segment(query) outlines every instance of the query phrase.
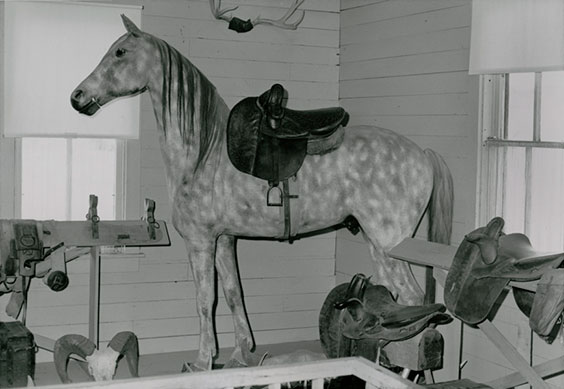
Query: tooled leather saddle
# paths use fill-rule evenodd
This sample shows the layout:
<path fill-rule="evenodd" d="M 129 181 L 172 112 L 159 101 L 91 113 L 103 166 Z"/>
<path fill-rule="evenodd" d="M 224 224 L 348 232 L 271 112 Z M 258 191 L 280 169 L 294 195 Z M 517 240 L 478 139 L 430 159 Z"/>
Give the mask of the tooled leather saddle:
<path fill-rule="evenodd" d="M 523 295 L 514 287 L 514 294 L 519 306 L 529 318 L 531 328 L 550 344 L 554 338 L 554 326 L 561 325 L 562 312 L 564 308 L 564 274 L 561 268 L 564 262 L 564 253 L 559 252 L 553 253 L 535 251 L 526 235 L 518 233 L 506 234 L 502 232 L 504 220 L 497 216 L 485 226 L 477 229 L 465 236 L 456 253 L 445 282 L 444 297 L 446 306 L 453 315 L 469 324 L 478 324 L 485 320 L 503 291 L 510 281 L 530 281 L 540 279 L 535 297 L 525 300 L 528 295 Z"/>
<path fill-rule="evenodd" d="M 430 304 L 414 306 L 402 305 L 396 302 L 389 290 L 384 286 L 371 284 L 367 277 L 360 273 L 355 275 L 349 284 L 343 300 L 334 303 L 334 309 L 340 310 L 339 322 L 342 335 L 350 339 L 372 339 L 385 344 L 392 341 L 400 341 L 413 337 L 432 324 L 444 324 L 453 320 L 446 312 L 446 307 L 442 304 Z"/>

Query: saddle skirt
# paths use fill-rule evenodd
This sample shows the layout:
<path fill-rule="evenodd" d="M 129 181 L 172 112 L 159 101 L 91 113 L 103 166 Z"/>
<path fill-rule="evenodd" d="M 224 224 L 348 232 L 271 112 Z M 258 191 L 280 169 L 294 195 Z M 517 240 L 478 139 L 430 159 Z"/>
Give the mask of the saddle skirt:
<path fill-rule="evenodd" d="M 511 280 L 518 281 L 527 281 L 539 279 L 545 272 L 558 268 L 564 260 L 564 253 L 552 253 L 540 252 L 533 249 L 528 238 L 522 234 L 503 234 L 504 219 L 496 217 L 485 226 L 477 229 L 465 236 L 456 253 L 445 282 L 444 297 L 446 306 L 453 315 L 468 324 L 479 324 L 485 319 Z"/>
<path fill-rule="evenodd" d="M 295 175 L 301 166 L 308 153 L 322 154 L 338 148 L 343 140 L 344 132 L 342 128 L 348 122 L 348 115 L 343 108 L 338 107 L 304 111 L 293 110 L 283 107 L 284 90 L 281 85 L 275 83 L 270 90 L 257 97 L 249 97 L 242 100 L 234 106 L 230 113 L 227 129 L 227 148 L 229 157 L 233 165 L 240 171 L 276 184 Z"/>
<path fill-rule="evenodd" d="M 530 328 L 542 339 L 549 344 L 553 342 L 559 333 L 563 323 L 564 315 L 564 269 L 558 268 L 544 273 L 538 282 L 536 292 L 513 287 L 513 296 L 519 308 L 529 319 Z"/>

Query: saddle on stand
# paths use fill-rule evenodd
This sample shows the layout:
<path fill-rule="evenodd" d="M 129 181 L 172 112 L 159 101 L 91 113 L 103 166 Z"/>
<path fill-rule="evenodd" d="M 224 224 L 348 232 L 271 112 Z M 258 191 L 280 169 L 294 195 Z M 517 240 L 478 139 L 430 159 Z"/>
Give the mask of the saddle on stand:
<path fill-rule="evenodd" d="M 335 303 L 334 307 L 341 312 L 340 318 L 342 334 L 351 339 L 364 339 L 368 338 L 385 342 L 405 340 L 416 335 L 432 324 L 445 324 L 453 320 L 446 312 L 446 307 L 439 303 L 411 306 L 398 304 L 388 289 L 382 285 L 374 285 L 362 274 L 356 274 L 350 282 L 344 300 Z"/>
<path fill-rule="evenodd" d="M 560 269 L 564 262 L 564 253 L 551 253 L 535 251 L 525 234 L 515 233 L 505 235 L 502 231 L 505 221 L 497 216 L 485 226 L 477 229 L 468 234 L 458 248 L 446 279 L 444 300 L 447 307 L 454 316 L 469 324 L 478 324 L 484 321 L 510 281 L 531 281 L 540 279 L 534 299 L 529 297 L 530 291 L 523 295 L 514 287 L 514 294 L 518 305 L 529 318 L 531 328 L 548 343 L 552 342 L 562 322 L 562 312 L 564 308 L 564 269 Z"/>
<path fill-rule="evenodd" d="M 308 154 L 324 154 L 338 148 L 342 142 L 344 135 L 343 127 L 347 124 L 349 115 L 342 107 L 336 107 L 312 110 L 294 110 L 286 108 L 283 104 L 285 92 L 281 84 L 275 84 L 260 96 L 245 98 L 234 106 L 230 113 L 227 130 L 227 150 L 231 162 L 239 171 L 267 181 L 269 186 L 266 197 L 268 206 L 284 207 L 285 230 L 284 238 L 291 241 L 290 199 L 298 197 L 290 194 L 288 179 L 296 175 Z M 282 181 L 283 187 L 279 187 Z"/>

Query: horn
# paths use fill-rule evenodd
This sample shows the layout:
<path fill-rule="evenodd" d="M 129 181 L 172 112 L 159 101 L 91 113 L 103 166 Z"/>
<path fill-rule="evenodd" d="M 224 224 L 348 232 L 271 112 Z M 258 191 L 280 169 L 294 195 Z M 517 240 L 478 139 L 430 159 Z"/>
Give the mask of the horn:
<path fill-rule="evenodd" d="M 118 333 L 113 337 L 108 345 L 112 349 L 120 354 L 125 356 L 127 361 L 130 372 L 133 377 L 137 377 L 139 376 L 138 372 L 139 356 L 138 338 L 133 332 L 129 331 L 124 331 Z"/>
<path fill-rule="evenodd" d="M 85 359 L 88 356 L 92 355 L 96 349 L 95 345 L 91 340 L 81 335 L 73 334 L 63 336 L 56 341 L 54 347 L 54 363 L 59 377 L 63 383 L 69 383 L 73 382 L 69 378 L 67 370 L 68 361 L 71 354 L 76 354 Z"/>
<path fill-rule="evenodd" d="M 142 32 L 141 31 L 128 17 L 123 14 L 121 14 L 122 21 L 127 31 L 136 37 L 140 36 Z"/>

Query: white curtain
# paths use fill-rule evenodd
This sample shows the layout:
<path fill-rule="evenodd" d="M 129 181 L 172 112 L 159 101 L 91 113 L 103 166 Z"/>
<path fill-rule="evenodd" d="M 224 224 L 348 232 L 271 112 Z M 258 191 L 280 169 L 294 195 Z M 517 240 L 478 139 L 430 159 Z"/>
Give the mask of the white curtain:
<path fill-rule="evenodd" d="M 73 89 L 94 69 L 113 42 L 125 32 L 120 15 L 125 14 L 139 26 L 141 21 L 141 7 L 123 6 L 107 4 L 60 1 L 6 1 L 4 5 L 4 109 L 3 132 L 5 136 L 17 137 L 26 136 L 92 137 L 137 138 L 139 130 L 140 98 L 124 99 L 110 103 L 91 117 L 80 114 L 70 106 L 70 95 Z"/>
<path fill-rule="evenodd" d="M 564 69 L 564 0 L 473 0 L 472 7 L 471 40 L 469 74 L 487 74 L 560 70 Z"/>

